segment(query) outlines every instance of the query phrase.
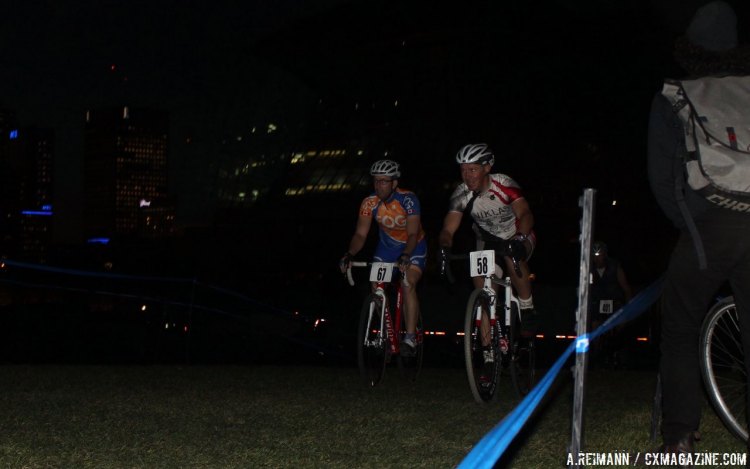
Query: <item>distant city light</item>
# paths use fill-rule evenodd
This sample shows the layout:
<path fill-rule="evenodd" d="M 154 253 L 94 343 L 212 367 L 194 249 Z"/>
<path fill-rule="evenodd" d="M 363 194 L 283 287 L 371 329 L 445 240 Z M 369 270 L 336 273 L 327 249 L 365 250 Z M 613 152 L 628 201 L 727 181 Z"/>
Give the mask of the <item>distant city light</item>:
<path fill-rule="evenodd" d="M 41 209 L 45 211 L 51 211 L 52 209 L 52 205 L 48 204 L 46 205 L 42 205 Z"/>
<path fill-rule="evenodd" d="M 617 204 L 617 200 L 615 199 L 616 200 L 612 200 L 612 206 L 616 206 Z"/>
<path fill-rule="evenodd" d="M 141 199 L 139 203 L 139 207 L 150 207 L 151 203 L 151 201 L 148 201 L 144 199 Z"/>
<path fill-rule="evenodd" d="M 92 244 L 101 244 L 105 245 L 109 243 L 110 239 L 108 238 L 91 238 L 87 240 L 87 243 Z"/>
<path fill-rule="evenodd" d="M 9 137 L 12 141 L 13 140 L 18 138 L 18 130 L 16 129 L 9 131 Z"/>

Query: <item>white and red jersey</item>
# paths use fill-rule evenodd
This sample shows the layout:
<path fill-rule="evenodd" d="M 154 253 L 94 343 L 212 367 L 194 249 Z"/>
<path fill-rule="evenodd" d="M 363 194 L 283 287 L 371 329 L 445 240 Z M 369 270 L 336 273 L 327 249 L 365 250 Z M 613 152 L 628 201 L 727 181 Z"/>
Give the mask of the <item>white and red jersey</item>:
<path fill-rule="evenodd" d="M 516 234 L 517 220 L 511 205 L 514 201 L 523 198 L 520 187 L 510 176 L 499 174 L 490 174 L 490 184 L 488 189 L 478 194 L 472 205 L 470 213 L 475 225 L 473 229 L 479 238 L 483 238 L 482 231 L 477 229 L 476 225 L 486 232 L 495 237 L 505 240 L 512 238 Z M 449 204 L 449 211 L 464 212 L 475 195 L 467 187 L 465 183 L 461 183 L 452 194 Z"/>

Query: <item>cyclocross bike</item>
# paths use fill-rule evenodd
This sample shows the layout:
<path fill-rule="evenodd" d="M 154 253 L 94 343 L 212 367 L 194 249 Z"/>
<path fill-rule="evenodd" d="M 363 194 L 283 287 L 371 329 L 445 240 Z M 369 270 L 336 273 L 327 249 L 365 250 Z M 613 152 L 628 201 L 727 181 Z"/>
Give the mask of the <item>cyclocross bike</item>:
<path fill-rule="evenodd" d="M 533 387 L 535 380 L 535 337 L 522 337 L 519 302 L 508 276 L 502 277 L 495 274 L 495 250 L 474 251 L 469 254 L 471 275 L 485 278 L 483 286 L 474 290 L 469 297 L 466 310 L 464 326 L 464 353 L 466 370 L 470 388 L 475 401 L 479 403 L 488 403 L 496 398 L 501 369 L 509 369 L 514 387 L 519 397 L 525 396 Z M 451 259 L 443 259 L 441 269 L 452 283 L 453 280 L 448 260 L 464 259 L 468 256 L 451 256 Z M 492 285 L 500 286 L 504 290 L 503 303 Z M 515 259 L 511 256 L 516 271 L 520 276 L 520 267 Z M 498 303 L 503 307 L 500 315 L 497 310 Z"/>
<path fill-rule="evenodd" d="M 702 324 L 699 341 L 699 356 L 701 373 L 708 397 L 717 415 L 734 436 L 745 442 L 748 440 L 748 429 L 746 424 L 747 392 L 747 377 L 741 335 L 739 318 L 733 296 L 728 296 L 717 301 L 708 312 Z M 656 439 L 661 419 L 661 380 L 658 376 L 653 409 L 651 435 L 652 439 Z"/>
<path fill-rule="evenodd" d="M 748 441 L 748 430 L 746 422 L 747 394 L 747 380 L 739 319 L 733 296 L 729 296 L 718 301 L 711 309 L 704 320 L 700 336 L 700 368 L 710 401 L 721 420 L 734 435 L 743 441 Z"/>
<path fill-rule="evenodd" d="M 358 364 L 361 376 L 367 386 L 374 387 L 383 379 L 386 366 L 395 356 L 401 375 L 412 381 L 416 381 L 422 366 L 424 350 L 424 333 L 420 314 L 417 323 L 415 352 L 413 356 L 405 356 L 402 352 L 400 344 L 402 336 L 406 330 L 403 310 L 404 302 L 402 292 L 402 284 L 407 285 L 405 276 L 400 271 L 394 280 L 393 270 L 399 271 L 395 263 L 373 262 L 352 262 L 351 267 L 370 267 L 370 280 L 374 285 L 374 290 L 365 298 L 360 314 L 357 341 Z M 350 267 L 347 271 L 348 281 L 353 287 L 354 283 Z"/>

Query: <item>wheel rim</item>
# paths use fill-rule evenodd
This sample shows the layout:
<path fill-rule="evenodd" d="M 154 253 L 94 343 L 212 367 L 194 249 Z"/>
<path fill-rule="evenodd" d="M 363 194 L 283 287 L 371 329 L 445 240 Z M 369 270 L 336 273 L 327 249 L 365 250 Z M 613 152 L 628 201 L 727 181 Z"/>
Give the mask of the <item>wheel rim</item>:
<path fill-rule="evenodd" d="M 476 402 L 485 403 L 492 401 L 496 393 L 501 359 L 496 341 L 499 336 L 499 332 L 496 323 L 492 332 L 496 342 L 490 346 L 494 354 L 494 366 L 485 368 L 481 340 L 480 329 L 475 318 L 477 309 L 482 308 L 484 314 L 488 314 L 488 306 L 489 302 L 485 293 L 480 289 L 473 292 L 469 300 L 465 317 L 464 338 L 464 353 L 467 376 L 471 392 Z"/>
<path fill-rule="evenodd" d="M 709 313 L 701 335 L 702 352 L 701 357 L 701 369 L 711 402 L 719 417 L 733 434 L 745 442 L 748 438 L 748 430 L 745 424 L 747 387 L 747 378 L 737 312 L 733 303 L 726 302 L 717 306 Z"/>
<path fill-rule="evenodd" d="M 360 317 L 360 321 L 358 337 L 358 360 L 361 376 L 367 386 L 376 386 L 383 378 L 388 352 L 387 331 L 383 326 L 379 312 L 381 305 L 381 299 L 372 294 L 364 303 Z M 368 328 L 368 319 L 372 316 Z M 382 330 L 382 335 L 378 334 Z"/>

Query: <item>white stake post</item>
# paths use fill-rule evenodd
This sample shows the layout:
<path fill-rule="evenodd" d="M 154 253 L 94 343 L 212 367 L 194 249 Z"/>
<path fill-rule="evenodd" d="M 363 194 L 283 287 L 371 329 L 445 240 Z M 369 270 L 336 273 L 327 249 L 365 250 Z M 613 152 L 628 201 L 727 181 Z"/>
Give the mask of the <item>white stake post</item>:
<path fill-rule="evenodd" d="M 579 204 L 583 210 L 581 224 L 580 247 L 581 252 L 580 259 L 580 271 L 578 297 L 576 355 L 574 377 L 574 396 L 570 452 L 575 462 L 572 467 L 578 469 L 582 466 L 578 462 L 578 455 L 581 451 L 583 435 L 583 407 L 585 384 L 585 375 L 587 367 L 589 345 L 587 337 L 588 308 L 589 302 L 590 268 L 591 246 L 594 223 L 594 209 L 595 189 L 587 188 L 584 192 Z"/>

